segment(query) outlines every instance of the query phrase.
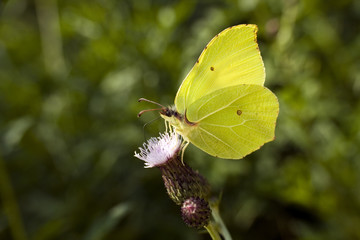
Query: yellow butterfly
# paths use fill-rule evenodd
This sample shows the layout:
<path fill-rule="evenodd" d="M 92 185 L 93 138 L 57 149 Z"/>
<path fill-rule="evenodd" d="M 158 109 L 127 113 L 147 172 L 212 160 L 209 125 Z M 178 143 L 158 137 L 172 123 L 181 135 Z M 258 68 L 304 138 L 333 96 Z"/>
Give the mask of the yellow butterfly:
<path fill-rule="evenodd" d="M 170 108 L 162 107 L 160 113 L 167 123 L 174 128 L 176 132 L 180 134 L 187 143 L 191 142 L 196 146 L 212 156 L 229 159 L 239 159 L 258 149 L 265 143 L 274 140 L 276 120 L 280 109 L 277 98 L 270 90 L 263 86 L 265 79 L 265 70 L 256 39 L 257 25 L 237 25 L 224 30 L 213 38 L 207 45 L 181 85 L 175 98 L 175 106 Z"/>

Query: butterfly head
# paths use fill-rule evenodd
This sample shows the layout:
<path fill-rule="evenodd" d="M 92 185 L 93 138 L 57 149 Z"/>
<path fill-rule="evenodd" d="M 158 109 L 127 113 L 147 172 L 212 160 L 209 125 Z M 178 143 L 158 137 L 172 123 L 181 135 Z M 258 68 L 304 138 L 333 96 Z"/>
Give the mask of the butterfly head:
<path fill-rule="evenodd" d="M 147 109 L 140 112 L 139 111 L 138 117 L 140 117 L 143 113 L 151 111 L 159 111 L 161 118 L 162 116 L 165 120 L 170 122 L 171 123 L 172 123 L 171 119 L 176 119 L 180 121 L 183 120 L 183 116 L 177 111 L 175 107 L 166 107 L 156 102 L 147 99 L 141 98 L 138 100 L 139 102 L 144 101 L 149 102 L 157 105 L 161 107 L 160 108 L 152 109 Z"/>
<path fill-rule="evenodd" d="M 168 124 L 174 128 L 176 132 L 182 136 L 185 141 L 190 142 L 190 141 L 187 137 L 192 130 L 192 128 L 197 126 L 197 123 L 191 122 L 187 119 L 186 114 L 186 110 L 184 114 L 178 112 L 175 106 L 167 107 L 164 106 L 155 102 L 142 98 L 138 102 L 145 101 L 158 105 L 162 108 L 142 110 L 138 115 L 139 118 L 143 113 L 150 111 L 159 111 L 160 115 Z"/>
<path fill-rule="evenodd" d="M 183 115 L 178 112 L 174 106 L 170 107 L 167 107 L 163 108 L 160 112 L 160 116 L 171 125 L 175 127 L 176 128 L 178 128 L 180 124 L 183 120 Z"/>
<path fill-rule="evenodd" d="M 168 118 L 174 117 L 180 120 L 182 119 L 182 115 L 178 112 L 177 111 L 175 107 L 165 107 L 161 109 L 160 114 L 165 117 L 170 117 Z"/>

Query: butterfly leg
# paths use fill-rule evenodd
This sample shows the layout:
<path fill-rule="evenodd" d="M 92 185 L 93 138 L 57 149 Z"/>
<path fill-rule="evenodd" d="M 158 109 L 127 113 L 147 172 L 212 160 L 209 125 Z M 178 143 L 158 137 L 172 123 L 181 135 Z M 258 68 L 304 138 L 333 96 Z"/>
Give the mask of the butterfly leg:
<path fill-rule="evenodd" d="M 168 132 L 168 122 L 167 121 L 163 121 L 165 122 L 165 132 Z"/>
<path fill-rule="evenodd" d="M 185 141 L 184 140 L 181 154 L 181 162 L 184 164 L 183 158 L 185 150 L 189 144 L 189 142 Z"/>

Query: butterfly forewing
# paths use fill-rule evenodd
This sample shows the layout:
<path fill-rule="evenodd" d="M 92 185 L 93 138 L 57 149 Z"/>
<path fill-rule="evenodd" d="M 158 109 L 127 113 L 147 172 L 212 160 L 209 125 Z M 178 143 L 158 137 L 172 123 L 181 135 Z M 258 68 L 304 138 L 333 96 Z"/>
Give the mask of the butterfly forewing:
<path fill-rule="evenodd" d="M 264 65 L 261 57 L 256 38 L 257 25 L 239 25 L 226 29 L 212 39 L 203 51 L 196 63 L 183 82 L 179 89 L 175 99 L 175 105 L 179 113 L 184 113 L 187 107 L 203 96 L 219 89 L 234 85 L 247 84 L 264 85 L 265 75 Z"/>

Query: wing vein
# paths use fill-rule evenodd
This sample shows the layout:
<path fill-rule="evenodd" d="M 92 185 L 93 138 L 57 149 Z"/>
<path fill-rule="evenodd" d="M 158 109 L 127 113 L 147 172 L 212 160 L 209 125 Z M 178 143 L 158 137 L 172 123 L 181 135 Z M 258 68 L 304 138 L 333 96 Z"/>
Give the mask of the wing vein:
<path fill-rule="evenodd" d="M 197 121 L 201 121 L 214 114 L 228 107 L 235 102 L 241 98 L 245 97 L 250 94 L 254 93 L 255 91 L 254 92 L 250 92 L 244 95 L 242 95 L 229 102 L 229 103 L 224 106 L 217 109 L 212 112 L 211 112 L 208 114 L 199 119 L 197 119 Z M 200 109 L 199 107 L 197 110 L 197 114 L 198 116 L 198 112 Z M 214 97 L 216 97 L 215 95 Z"/>
<path fill-rule="evenodd" d="M 254 145 L 258 145 L 256 142 L 252 141 L 251 141 L 247 138 L 242 137 L 235 132 L 231 127 L 230 129 L 233 133 L 244 141 Z"/>
<path fill-rule="evenodd" d="M 240 154 L 242 153 L 232 147 L 230 147 L 232 146 L 228 144 L 219 138 L 207 131 L 203 128 L 199 127 L 199 129 L 201 129 L 206 133 L 214 138 L 228 147 L 233 150 L 233 151 L 238 153 Z"/>
<path fill-rule="evenodd" d="M 237 134 L 233 129 L 233 127 L 239 126 L 243 124 L 230 126 L 226 126 L 213 124 L 206 124 L 209 125 L 220 127 L 227 128 L 231 130 L 234 134 L 245 141 L 255 145 L 258 145 L 255 142 L 251 141 L 247 138 L 245 138 Z M 263 132 L 253 128 L 248 127 L 247 125 L 242 125 L 245 127 L 249 129 L 253 130 L 261 134 L 265 133 Z"/>
<path fill-rule="evenodd" d="M 212 149 L 207 143 L 204 139 L 201 131 L 200 130 L 198 131 L 201 138 L 204 143 L 207 147 L 208 149 Z M 202 129 L 202 128 L 201 127 L 201 129 Z M 214 153 L 214 155 L 215 155 L 215 154 Z"/>

